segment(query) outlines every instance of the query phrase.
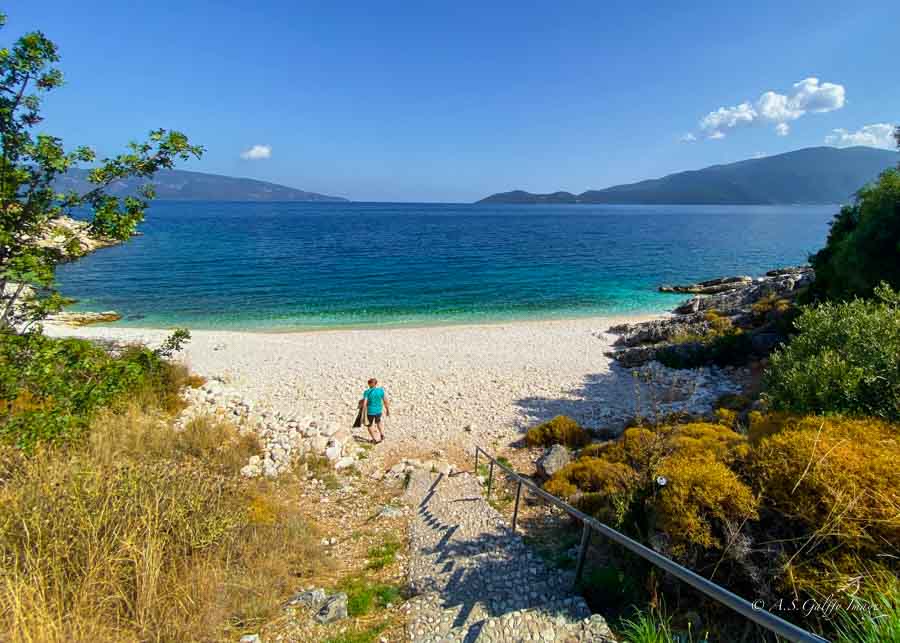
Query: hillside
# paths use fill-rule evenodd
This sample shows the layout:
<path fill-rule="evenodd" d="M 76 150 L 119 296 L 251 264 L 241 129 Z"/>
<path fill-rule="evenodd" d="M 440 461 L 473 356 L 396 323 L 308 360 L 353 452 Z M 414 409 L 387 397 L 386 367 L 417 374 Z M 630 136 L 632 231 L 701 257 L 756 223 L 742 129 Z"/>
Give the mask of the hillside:
<path fill-rule="evenodd" d="M 671 174 L 661 178 L 614 186 L 600 190 L 589 190 L 579 195 L 562 192 L 544 195 L 518 191 L 494 194 L 478 202 L 483 203 L 598 203 L 621 204 L 817 204 L 845 202 L 863 185 L 876 178 L 881 171 L 897 163 L 900 156 L 896 152 L 865 147 L 836 148 L 830 147 L 813 147 L 772 156 Z"/>
<path fill-rule="evenodd" d="M 155 176 L 152 182 L 156 190 L 156 198 L 162 200 L 215 201 L 291 201 L 344 202 L 348 199 L 305 191 L 259 180 L 180 170 L 161 170 Z M 80 193 L 86 192 L 93 187 L 87 180 L 88 169 L 71 169 L 67 174 L 56 182 L 54 188 L 60 191 L 74 190 Z M 108 191 L 117 196 L 133 195 L 146 180 L 133 178 L 112 183 Z"/>

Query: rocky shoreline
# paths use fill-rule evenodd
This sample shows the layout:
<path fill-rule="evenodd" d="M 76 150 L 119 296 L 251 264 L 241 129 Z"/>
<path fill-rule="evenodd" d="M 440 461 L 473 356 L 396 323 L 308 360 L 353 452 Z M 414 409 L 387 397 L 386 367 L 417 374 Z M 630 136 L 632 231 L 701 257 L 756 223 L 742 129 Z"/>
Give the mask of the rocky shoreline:
<path fill-rule="evenodd" d="M 613 349 L 607 355 L 626 367 L 641 366 L 664 355 L 675 358 L 692 358 L 703 348 L 704 340 L 714 329 L 726 327 L 746 334 L 745 340 L 754 356 L 762 359 L 786 339 L 785 325 L 781 322 L 800 294 L 804 292 L 815 279 L 813 268 L 804 266 L 773 269 L 759 278 L 744 276 L 723 277 L 687 285 L 664 285 L 659 288 L 662 292 L 691 293 L 693 297 L 676 307 L 668 317 L 632 324 L 622 324 L 611 327 L 608 332 L 618 336 Z"/>

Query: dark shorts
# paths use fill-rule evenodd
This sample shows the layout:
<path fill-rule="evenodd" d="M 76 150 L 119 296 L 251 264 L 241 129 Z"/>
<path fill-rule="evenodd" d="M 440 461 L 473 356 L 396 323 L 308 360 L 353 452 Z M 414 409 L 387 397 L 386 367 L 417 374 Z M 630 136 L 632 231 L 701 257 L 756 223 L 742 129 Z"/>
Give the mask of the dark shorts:
<path fill-rule="evenodd" d="M 380 414 L 367 414 L 367 421 L 370 426 L 374 423 L 372 422 L 376 422 L 380 423 L 381 421 L 382 414 L 378 413 Z"/>

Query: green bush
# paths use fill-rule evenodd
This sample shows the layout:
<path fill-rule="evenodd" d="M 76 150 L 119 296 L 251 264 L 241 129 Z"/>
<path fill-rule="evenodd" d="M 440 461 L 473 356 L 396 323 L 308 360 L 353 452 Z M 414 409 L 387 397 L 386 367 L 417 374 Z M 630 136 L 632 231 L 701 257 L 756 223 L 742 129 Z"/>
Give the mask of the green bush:
<path fill-rule="evenodd" d="M 855 300 L 843 303 L 825 303 L 813 308 L 807 308 L 795 323 L 800 333 L 785 346 L 774 352 L 765 376 L 765 396 L 775 409 L 801 413 L 838 413 L 859 416 L 872 416 L 900 422 L 900 297 L 887 286 L 876 289 L 878 300 Z"/>
<path fill-rule="evenodd" d="M 817 274 L 812 293 L 821 298 L 847 300 L 856 296 L 869 298 L 882 280 L 895 289 L 900 289 L 900 169 L 884 171 L 876 183 L 861 189 L 853 206 L 844 206 L 833 220 L 826 246 L 809 259 Z"/>
<path fill-rule="evenodd" d="M 561 444 L 571 448 L 580 448 L 590 443 L 590 437 L 586 430 L 579 425 L 575 420 L 569 417 L 560 415 L 555 417 L 549 421 L 532 428 L 526 433 L 525 440 L 529 446 L 549 446 L 553 444 Z"/>
<path fill-rule="evenodd" d="M 178 389 L 191 382 L 187 370 L 164 360 L 163 354 L 143 347 L 129 347 L 116 357 L 97 345 L 86 340 L 50 338 L 38 333 L 14 334 L 0 332 L 0 440 L 28 449 L 40 442 L 58 442 L 78 437 L 99 409 L 116 406 L 127 399 L 154 398 L 148 401 L 172 413 L 182 408 Z"/>

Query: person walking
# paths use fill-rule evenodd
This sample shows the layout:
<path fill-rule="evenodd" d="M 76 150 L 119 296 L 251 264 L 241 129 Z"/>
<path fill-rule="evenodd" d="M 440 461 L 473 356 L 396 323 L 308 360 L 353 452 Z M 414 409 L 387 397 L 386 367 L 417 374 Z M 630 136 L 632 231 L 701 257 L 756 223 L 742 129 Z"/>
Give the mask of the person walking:
<path fill-rule="evenodd" d="M 367 428 L 374 443 L 378 444 L 384 440 L 382 413 L 390 417 L 390 408 L 389 401 L 383 388 L 378 386 L 377 379 L 372 378 L 367 381 L 368 387 L 362 394 L 362 413 L 365 417 L 367 422 Z M 373 430 L 373 423 L 378 433 L 378 438 Z"/>

